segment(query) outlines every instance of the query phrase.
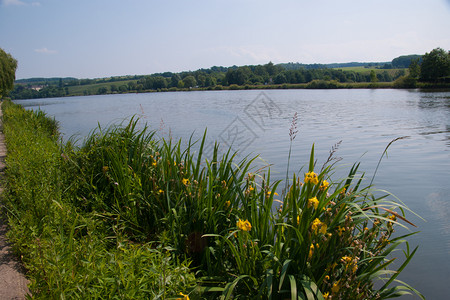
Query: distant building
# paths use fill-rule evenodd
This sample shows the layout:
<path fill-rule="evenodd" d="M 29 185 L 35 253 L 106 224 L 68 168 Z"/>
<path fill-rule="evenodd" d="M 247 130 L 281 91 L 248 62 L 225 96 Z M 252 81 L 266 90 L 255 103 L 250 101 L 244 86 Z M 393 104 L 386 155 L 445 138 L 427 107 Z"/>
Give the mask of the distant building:
<path fill-rule="evenodd" d="M 36 91 L 39 91 L 43 88 L 45 87 L 42 85 L 33 85 L 35 86 L 31 86 L 31 90 L 32 89 Z"/>

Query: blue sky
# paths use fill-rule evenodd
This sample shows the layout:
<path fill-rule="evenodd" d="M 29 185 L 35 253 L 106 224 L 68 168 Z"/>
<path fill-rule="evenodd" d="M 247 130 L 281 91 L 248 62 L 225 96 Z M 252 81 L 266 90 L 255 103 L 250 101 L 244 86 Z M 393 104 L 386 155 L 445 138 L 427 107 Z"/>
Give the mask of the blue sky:
<path fill-rule="evenodd" d="M 290 62 L 313 63 L 390 61 L 397 56 L 409 54 L 423 54 L 439 46 L 450 51 L 450 0 L 308 0 L 270 0 L 199 0 L 195 1 L 169 0 L 121 0 L 0 0 L 0 47 L 14 56 L 19 62 L 16 78 L 43 77 L 65 77 L 92 78 L 122 75 L 137 75 L 168 71 L 177 72 L 217 66 L 224 66 Z"/>

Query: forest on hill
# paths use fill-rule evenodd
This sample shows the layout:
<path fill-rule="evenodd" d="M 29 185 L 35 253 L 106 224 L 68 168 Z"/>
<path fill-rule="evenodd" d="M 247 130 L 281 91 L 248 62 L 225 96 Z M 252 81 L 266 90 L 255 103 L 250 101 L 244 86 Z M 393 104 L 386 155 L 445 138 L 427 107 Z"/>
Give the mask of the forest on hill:
<path fill-rule="evenodd" d="M 395 58 L 390 62 L 374 62 L 370 63 L 354 62 L 348 63 L 314 64 L 288 63 L 275 64 L 271 62 L 264 65 L 233 66 L 229 67 L 215 66 L 210 68 L 193 71 L 155 73 L 148 75 L 130 75 L 92 79 L 62 78 L 36 78 L 16 80 L 14 89 L 10 94 L 11 99 L 24 99 L 120 93 L 163 91 L 209 90 L 238 89 L 289 88 L 380 88 L 392 87 L 405 88 L 417 87 L 421 81 L 423 86 L 430 87 L 436 86 L 443 87 L 448 86 L 450 73 L 449 53 L 441 48 L 437 48 L 424 55 L 406 55 Z"/>

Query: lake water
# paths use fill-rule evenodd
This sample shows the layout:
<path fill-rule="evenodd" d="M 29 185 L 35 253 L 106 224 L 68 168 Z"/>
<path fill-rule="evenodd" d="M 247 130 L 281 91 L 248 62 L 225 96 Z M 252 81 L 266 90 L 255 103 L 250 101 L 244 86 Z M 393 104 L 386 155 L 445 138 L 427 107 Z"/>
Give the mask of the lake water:
<path fill-rule="evenodd" d="M 260 155 L 256 165 L 262 166 L 270 162 L 273 179 L 284 179 L 290 142 L 289 130 L 294 112 L 298 113 L 298 132 L 293 144 L 290 171 L 298 171 L 307 164 L 311 146 L 314 142 L 319 167 L 325 162 L 331 148 L 342 140 L 335 157 L 342 157 L 336 174 L 343 177 L 354 162 L 361 161 L 360 171 L 366 171 L 368 184 L 380 157 L 388 143 L 397 137 L 408 136 L 391 144 L 374 181 L 376 187 L 391 192 L 422 217 L 408 216 L 420 232 L 409 239 L 412 246 L 420 245 L 418 252 L 399 279 L 403 280 L 419 290 L 429 299 L 448 299 L 450 271 L 450 92 L 424 92 L 413 90 L 379 90 L 298 90 L 181 92 L 113 95 L 27 100 L 15 101 L 30 109 L 41 109 L 58 120 L 65 139 L 75 136 L 81 139 L 99 125 L 105 126 L 129 120 L 134 115 L 158 132 L 158 136 L 188 139 L 192 133 L 197 140 L 207 127 L 207 154 L 215 141 L 239 151 L 240 158 L 250 153 Z"/>

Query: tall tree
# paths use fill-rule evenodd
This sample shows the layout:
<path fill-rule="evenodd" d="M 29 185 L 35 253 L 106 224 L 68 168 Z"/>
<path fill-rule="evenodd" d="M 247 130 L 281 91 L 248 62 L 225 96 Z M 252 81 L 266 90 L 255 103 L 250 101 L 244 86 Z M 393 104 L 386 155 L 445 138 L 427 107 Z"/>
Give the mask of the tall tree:
<path fill-rule="evenodd" d="M 5 52 L 1 47 L 0 50 L 0 98 L 7 96 L 9 92 L 13 89 L 14 85 L 16 68 L 17 68 L 17 60 L 13 58 L 10 54 Z"/>
<path fill-rule="evenodd" d="M 423 57 L 420 73 L 420 80 L 427 82 L 437 82 L 441 78 L 445 77 L 450 76 L 450 50 L 448 52 L 441 48 L 434 48 L 430 53 L 426 53 Z"/>
<path fill-rule="evenodd" d="M 377 82 L 378 80 L 378 79 L 374 70 L 371 70 L 370 75 L 370 81 L 373 82 Z"/>
<path fill-rule="evenodd" d="M 190 88 L 196 86 L 197 83 L 195 77 L 191 75 L 188 75 L 190 76 L 186 76 L 183 80 L 182 79 L 184 87 L 188 87 Z"/>
<path fill-rule="evenodd" d="M 411 78 L 418 79 L 420 75 L 421 71 L 420 62 L 419 58 L 412 60 L 409 66 L 409 75 Z"/>

